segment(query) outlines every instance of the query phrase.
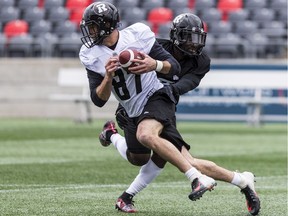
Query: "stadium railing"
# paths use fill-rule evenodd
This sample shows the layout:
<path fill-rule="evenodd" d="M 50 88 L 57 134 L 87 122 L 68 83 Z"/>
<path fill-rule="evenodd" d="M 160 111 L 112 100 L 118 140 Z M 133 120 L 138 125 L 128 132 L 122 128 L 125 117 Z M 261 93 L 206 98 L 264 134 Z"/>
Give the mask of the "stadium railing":
<path fill-rule="evenodd" d="M 225 106 L 238 104 L 247 106 L 247 111 L 246 120 L 249 125 L 258 126 L 262 123 L 264 114 L 262 108 L 265 105 L 284 105 L 287 109 L 287 96 L 283 95 L 276 95 L 271 94 L 272 90 L 277 90 L 287 91 L 287 71 L 275 69 L 266 70 L 244 69 L 243 71 L 244 66 L 242 69 L 225 69 L 212 69 L 202 80 L 199 87 L 201 89 L 219 89 L 216 91 L 226 90 L 230 90 L 230 94 L 219 94 L 195 95 L 187 94 L 180 97 L 179 105 L 188 104 L 206 104 L 204 105 L 220 104 Z M 275 115 L 269 120 L 281 121 L 285 121 L 285 116 L 281 115 L 279 116 Z M 188 119 L 190 116 L 183 114 L 184 119 Z M 225 116 L 218 115 L 223 120 L 229 120 L 223 117 Z M 201 118 L 201 114 L 197 113 L 199 119 Z M 231 119 L 235 120 L 236 114 Z M 206 118 L 202 115 L 202 120 Z M 212 117 L 217 118 L 216 114 Z M 271 90 L 268 94 L 267 90 Z M 181 114 L 178 115 L 181 119 Z M 247 94 L 248 90 L 250 94 Z M 211 116 L 207 117 L 211 119 Z"/>

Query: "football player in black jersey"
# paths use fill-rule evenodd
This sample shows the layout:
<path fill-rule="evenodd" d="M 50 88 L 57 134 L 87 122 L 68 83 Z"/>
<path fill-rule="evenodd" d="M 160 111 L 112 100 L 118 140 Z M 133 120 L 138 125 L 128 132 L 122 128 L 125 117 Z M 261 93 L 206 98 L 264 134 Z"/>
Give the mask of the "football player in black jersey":
<path fill-rule="evenodd" d="M 178 75 L 168 75 L 158 74 L 158 78 L 166 85 L 170 85 L 176 98 L 185 93 L 194 89 L 199 85 L 201 80 L 210 69 L 210 59 L 204 49 L 207 33 L 205 32 L 203 23 L 200 18 L 193 14 L 187 13 L 178 16 L 173 20 L 172 27 L 170 31 L 170 40 L 164 39 L 157 39 L 160 44 L 177 59 L 181 66 L 181 73 Z M 246 198 L 249 213 L 253 215 L 257 215 L 260 209 L 260 201 L 254 187 L 254 175 L 250 172 L 239 173 L 230 171 L 217 165 L 211 161 L 199 159 L 192 157 L 188 150 L 187 146 L 182 146 L 181 153 L 185 156 L 189 162 L 204 174 L 209 176 L 217 180 L 223 181 L 238 186 L 244 194 Z M 132 198 L 143 189 L 154 179 L 159 175 L 162 169 L 158 167 L 151 160 L 141 168 L 138 175 L 128 188 L 118 199 L 116 204 L 116 208 L 125 212 L 137 212 L 132 202 Z M 104 126 L 103 130 L 99 137 L 102 145 L 108 145 L 112 142 L 124 159 L 127 148 L 125 138 L 118 134 L 113 121 L 108 121 Z M 127 116 L 124 109 L 120 107 L 116 112 L 116 120 L 121 129 L 128 127 L 130 120 Z M 111 128 L 115 131 L 111 134 Z M 176 126 L 176 119 L 174 123 Z"/>

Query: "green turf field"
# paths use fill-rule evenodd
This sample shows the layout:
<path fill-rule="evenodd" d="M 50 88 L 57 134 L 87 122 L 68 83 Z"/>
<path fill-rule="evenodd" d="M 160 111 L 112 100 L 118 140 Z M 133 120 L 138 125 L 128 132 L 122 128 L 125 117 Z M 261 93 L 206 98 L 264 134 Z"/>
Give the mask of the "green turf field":
<path fill-rule="evenodd" d="M 124 215 L 114 209 L 115 201 L 137 174 L 139 168 L 131 165 L 124 161 L 112 146 L 105 148 L 99 145 L 98 136 L 104 121 L 86 125 L 76 124 L 71 121 L 49 120 L 22 120 L 0 119 L 0 216 L 9 215 L 13 216 L 24 215 L 30 216 L 34 215 L 83 216 L 91 215 L 102 216 Z M 262 206 L 260 216 L 287 216 L 287 126 L 283 124 L 268 124 L 258 128 L 249 127 L 244 123 L 197 123 L 179 122 L 179 129 L 185 138 L 191 145 L 195 156 L 211 160 L 229 169 L 242 171 L 249 170 L 256 174 L 256 188 L 260 197 Z M 212 193 L 208 192 L 199 201 L 191 202 L 187 197 L 191 188 L 185 176 L 172 166 L 168 164 L 160 176 L 147 188 L 135 197 L 135 205 L 139 211 L 136 215 L 145 216 L 247 216 L 247 211 L 244 197 L 236 187 L 220 182 Z"/>

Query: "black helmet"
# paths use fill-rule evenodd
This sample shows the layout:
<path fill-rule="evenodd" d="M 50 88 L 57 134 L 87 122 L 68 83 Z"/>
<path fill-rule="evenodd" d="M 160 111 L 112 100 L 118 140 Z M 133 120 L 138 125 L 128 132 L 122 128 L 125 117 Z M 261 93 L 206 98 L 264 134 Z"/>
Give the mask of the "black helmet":
<path fill-rule="evenodd" d="M 185 14 L 181 14 L 174 18 L 170 32 L 170 39 L 176 47 L 184 53 L 184 55 L 190 55 L 188 56 L 196 55 L 200 55 L 204 46 L 205 46 L 206 38 L 207 34 L 204 30 L 204 25 L 201 19 L 197 16 L 191 13 L 183 13 Z"/>
<path fill-rule="evenodd" d="M 82 20 L 80 24 L 80 28 L 83 35 L 81 39 L 82 43 L 89 49 L 95 45 L 99 45 L 103 43 L 103 39 L 111 34 L 113 30 L 117 28 L 119 24 L 120 19 L 119 18 L 119 13 L 117 8 L 113 4 L 106 2 L 95 2 L 88 6 L 85 10 L 83 14 Z"/>

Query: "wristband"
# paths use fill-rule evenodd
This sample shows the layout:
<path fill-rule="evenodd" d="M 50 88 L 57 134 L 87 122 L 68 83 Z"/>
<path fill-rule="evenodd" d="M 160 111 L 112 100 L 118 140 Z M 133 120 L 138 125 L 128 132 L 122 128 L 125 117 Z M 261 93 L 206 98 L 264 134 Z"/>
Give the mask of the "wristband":
<path fill-rule="evenodd" d="M 158 60 L 156 60 L 156 67 L 155 71 L 158 72 L 160 72 L 163 68 L 163 62 Z"/>

